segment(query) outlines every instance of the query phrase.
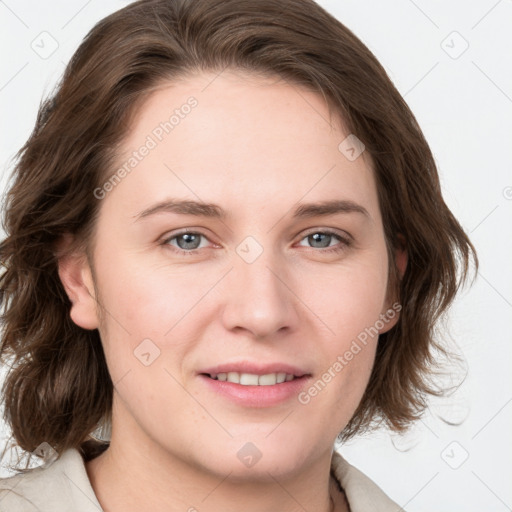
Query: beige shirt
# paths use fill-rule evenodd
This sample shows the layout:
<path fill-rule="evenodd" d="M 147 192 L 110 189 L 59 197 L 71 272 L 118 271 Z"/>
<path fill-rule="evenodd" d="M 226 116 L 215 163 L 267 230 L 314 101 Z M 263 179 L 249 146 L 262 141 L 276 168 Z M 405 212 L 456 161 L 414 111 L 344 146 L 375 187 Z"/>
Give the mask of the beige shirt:
<path fill-rule="evenodd" d="M 67 449 L 58 459 L 46 466 L 34 468 L 30 472 L 0 479 L 0 512 L 103 512 L 92 487 L 86 471 L 84 460 L 77 449 Z M 332 472 L 344 491 L 350 507 L 351 512 L 405 512 L 395 503 L 369 478 L 345 460 L 338 452 L 334 452 L 331 465 Z"/>

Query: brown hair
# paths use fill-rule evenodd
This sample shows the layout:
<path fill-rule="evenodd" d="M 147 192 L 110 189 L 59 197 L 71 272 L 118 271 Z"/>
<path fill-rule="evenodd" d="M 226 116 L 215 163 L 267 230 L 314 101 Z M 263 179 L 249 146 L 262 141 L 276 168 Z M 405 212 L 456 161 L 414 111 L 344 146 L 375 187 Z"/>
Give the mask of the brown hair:
<path fill-rule="evenodd" d="M 379 337 L 375 364 L 366 391 L 353 418 L 340 434 L 341 441 L 382 422 L 395 431 L 402 431 L 425 410 L 427 395 L 441 394 L 430 379 L 436 364 L 435 353 L 447 353 L 434 337 L 434 327 L 467 277 L 471 256 L 478 269 L 476 250 L 444 202 L 434 158 L 414 116 L 373 54 L 352 32 L 312 0 L 140 0 L 97 22 L 75 53 L 54 93 L 41 104 L 34 130 L 17 155 L 13 183 L 5 200 L 3 224 L 7 236 L 0 245 L 0 255 L 5 271 L 0 278 L 3 325 L 0 355 L 11 367 L 3 387 L 4 416 L 19 447 L 30 452 L 45 441 L 59 453 L 74 446 L 90 459 L 95 454 L 90 434 L 111 415 L 113 390 L 98 331 L 81 329 L 69 318 L 70 303 L 58 276 L 55 244 L 66 232 L 76 236 L 77 243 L 89 254 L 100 203 L 92 193 L 112 171 L 116 148 L 123 140 L 137 107 L 152 88 L 193 71 L 239 69 L 282 78 L 291 83 L 320 93 L 345 126 L 363 142 L 373 161 L 390 262 L 390 286 L 395 287 L 402 307 L 397 325 Z M 408 266 L 402 279 L 398 281 L 393 248 L 399 244 L 399 233 L 406 240 Z"/>

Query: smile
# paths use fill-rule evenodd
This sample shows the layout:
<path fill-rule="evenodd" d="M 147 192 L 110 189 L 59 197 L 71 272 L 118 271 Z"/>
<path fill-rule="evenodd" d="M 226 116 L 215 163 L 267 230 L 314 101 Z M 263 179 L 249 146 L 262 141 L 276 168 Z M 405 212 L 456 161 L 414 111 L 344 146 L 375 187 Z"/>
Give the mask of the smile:
<path fill-rule="evenodd" d="M 252 373 L 229 372 L 213 374 L 208 374 L 210 378 L 221 381 L 225 381 L 247 386 L 270 386 L 294 380 L 295 378 L 294 374 L 278 373 L 271 373 L 263 375 L 251 374 Z"/>

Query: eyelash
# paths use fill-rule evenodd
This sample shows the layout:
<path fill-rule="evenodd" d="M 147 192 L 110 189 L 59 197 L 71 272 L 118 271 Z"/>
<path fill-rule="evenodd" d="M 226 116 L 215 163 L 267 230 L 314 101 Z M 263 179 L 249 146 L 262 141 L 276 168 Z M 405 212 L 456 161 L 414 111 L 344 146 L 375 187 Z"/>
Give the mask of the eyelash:
<path fill-rule="evenodd" d="M 304 235 L 300 241 L 314 234 L 323 234 L 337 238 L 341 243 L 335 246 L 328 248 L 321 248 L 316 250 L 322 253 L 339 253 L 350 247 L 352 242 L 348 237 L 344 237 L 333 231 L 326 229 L 328 230 L 318 230 L 312 231 Z M 201 249 L 184 250 L 170 245 L 169 242 L 185 234 L 189 234 L 202 236 L 208 240 L 207 236 L 200 232 L 186 230 L 172 235 L 163 240 L 162 245 L 173 248 L 171 250 L 179 254 L 188 255 L 188 256 L 197 254 Z M 314 250 L 315 248 L 310 248 Z"/>

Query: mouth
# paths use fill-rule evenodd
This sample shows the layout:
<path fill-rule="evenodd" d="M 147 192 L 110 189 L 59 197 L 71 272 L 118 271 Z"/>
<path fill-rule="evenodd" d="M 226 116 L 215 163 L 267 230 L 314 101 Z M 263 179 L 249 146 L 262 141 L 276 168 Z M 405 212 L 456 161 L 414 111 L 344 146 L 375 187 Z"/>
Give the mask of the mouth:
<path fill-rule="evenodd" d="M 303 378 L 304 374 L 299 376 L 289 373 L 283 372 L 269 373 L 261 375 L 257 374 L 232 371 L 231 372 L 211 373 L 206 373 L 200 374 L 215 380 L 237 384 L 244 386 L 271 386 Z"/>
<path fill-rule="evenodd" d="M 257 374 L 238 372 L 223 372 L 219 373 L 202 373 L 198 376 L 206 386 L 206 392 L 219 396 L 235 405 L 247 408 L 271 408 L 285 403 L 289 404 L 296 400 L 301 391 L 306 387 L 311 377 L 309 374 L 297 375 L 284 372 Z"/>
<path fill-rule="evenodd" d="M 254 408 L 268 408 L 286 403 L 291 403 L 308 383 L 312 376 L 301 368 L 284 362 L 265 362 L 245 359 L 236 361 L 227 361 L 219 365 L 201 369 L 198 376 L 205 385 L 206 392 L 211 393 L 239 406 Z"/>

